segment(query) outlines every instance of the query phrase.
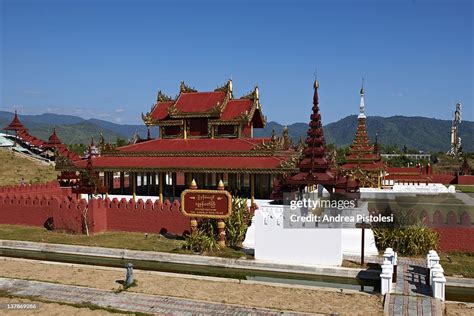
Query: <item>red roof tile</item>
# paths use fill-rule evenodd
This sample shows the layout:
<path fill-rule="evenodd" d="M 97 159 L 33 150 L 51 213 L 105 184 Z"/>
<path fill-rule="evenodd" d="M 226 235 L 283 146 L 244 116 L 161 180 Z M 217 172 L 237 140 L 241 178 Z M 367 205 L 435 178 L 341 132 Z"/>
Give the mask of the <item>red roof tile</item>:
<path fill-rule="evenodd" d="M 182 93 L 176 101 L 175 105 L 178 110 L 182 112 L 190 113 L 201 112 L 205 112 L 210 110 L 218 104 L 223 104 L 226 94 L 225 92 L 218 91 L 216 92 L 200 92 Z"/>
<path fill-rule="evenodd" d="M 387 174 L 388 173 L 394 173 L 409 174 L 407 173 L 420 174 L 422 169 L 418 168 L 398 167 L 390 167 L 386 169 Z"/>
<path fill-rule="evenodd" d="M 168 101 L 164 102 L 159 102 L 153 110 L 151 114 L 151 117 L 156 120 L 162 120 L 168 117 L 168 109 L 173 103 L 174 105 L 174 101 Z"/>
<path fill-rule="evenodd" d="M 229 101 L 224 110 L 220 118 L 222 120 L 231 120 L 236 118 L 241 115 L 241 114 L 246 112 L 249 113 L 251 109 L 253 104 L 253 100 L 247 99 L 234 99 Z"/>
<path fill-rule="evenodd" d="M 229 151 L 249 151 L 256 145 L 268 140 L 268 138 L 235 138 L 231 139 L 227 138 L 220 138 L 212 139 L 205 138 L 201 139 L 158 139 L 147 141 L 118 148 L 119 151 L 128 152 L 147 152 L 151 151 L 168 152 L 203 152 L 210 151 L 208 152 Z"/>

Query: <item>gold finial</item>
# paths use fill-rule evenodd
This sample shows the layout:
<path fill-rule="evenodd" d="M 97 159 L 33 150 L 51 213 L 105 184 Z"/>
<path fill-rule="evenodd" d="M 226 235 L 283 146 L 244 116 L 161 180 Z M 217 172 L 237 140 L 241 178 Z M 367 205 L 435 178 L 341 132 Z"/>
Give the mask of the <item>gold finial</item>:
<path fill-rule="evenodd" d="M 197 184 L 195 180 L 196 179 L 192 179 L 192 181 L 190 187 L 192 189 L 197 189 Z"/>
<path fill-rule="evenodd" d="M 218 190 L 224 190 L 225 186 L 224 188 L 224 184 L 221 178 L 220 180 L 217 187 Z"/>
<path fill-rule="evenodd" d="M 314 89 L 318 89 L 319 88 L 319 84 L 317 80 L 315 80 L 314 83 Z"/>
<path fill-rule="evenodd" d="M 363 95 L 364 95 L 364 78 L 362 78 L 362 85 L 360 90 L 360 94 Z"/>

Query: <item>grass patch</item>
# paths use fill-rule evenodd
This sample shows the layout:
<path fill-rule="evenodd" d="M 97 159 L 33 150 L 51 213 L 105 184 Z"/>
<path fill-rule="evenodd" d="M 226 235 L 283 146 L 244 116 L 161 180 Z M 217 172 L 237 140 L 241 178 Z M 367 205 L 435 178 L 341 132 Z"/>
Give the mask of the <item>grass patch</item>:
<path fill-rule="evenodd" d="M 22 178 L 29 184 L 37 183 L 48 182 L 56 179 L 58 174 L 52 166 L 41 164 L 31 159 L 31 160 L 9 150 L 4 149 L 0 149 L 0 186 L 11 185 L 19 185 Z"/>
<path fill-rule="evenodd" d="M 455 185 L 456 189 L 457 190 L 458 190 L 464 193 L 474 193 L 474 185 Z"/>
<path fill-rule="evenodd" d="M 440 263 L 444 270 L 446 275 L 453 276 L 461 276 L 467 278 L 474 278 L 474 253 L 453 252 L 449 253 L 440 253 Z M 452 261 L 448 260 L 447 255 Z"/>
<path fill-rule="evenodd" d="M 59 244 L 64 244 L 88 246 L 114 248 L 147 251 L 152 251 L 167 252 L 189 254 L 196 254 L 193 252 L 182 249 L 185 240 L 167 238 L 158 234 L 149 234 L 147 239 L 144 233 L 124 232 L 105 232 L 89 236 L 78 234 L 71 234 L 54 231 L 49 231 L 43 228 L 36 227 L 9 225 L 0 225 L 0 239 L 9 240 L 17 240 Z M 206 255 L 233 258 L 239 258 L 246 255 L 240 249 L 227 248 L 220 251 L 204 253 Z"/>

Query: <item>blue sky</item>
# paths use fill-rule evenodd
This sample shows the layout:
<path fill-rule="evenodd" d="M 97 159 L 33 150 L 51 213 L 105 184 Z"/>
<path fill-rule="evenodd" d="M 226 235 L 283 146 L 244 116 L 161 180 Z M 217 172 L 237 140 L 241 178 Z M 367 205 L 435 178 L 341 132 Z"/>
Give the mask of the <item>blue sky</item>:
<path fill-rule="evenodd" d="M 117 122 L 140 123 L 140 113 L 150 110 L 158 89 L 175 96 L 182 80 L 201 91 L 212 90 L 232 76 L 236 96 L 244 95 L 258 84 L 264 111 L 268 118 L 282 123 L 307 122 L 311 111 L 312 84 L 316 67 L 320 86 L 320 101 L 324 124 L 358 112 L 360 78 L 365 77 L 367 115 L 383 116 L 402 115 L 451 119 L 455 102 L 463 102 L 464 119 L 473 121 L 473 1 L 163 1 L 45 1 L 1 0 L 0 110 L 18 109 L 20 113 L 31 114 L 50 112 L 98 118 Z"/>

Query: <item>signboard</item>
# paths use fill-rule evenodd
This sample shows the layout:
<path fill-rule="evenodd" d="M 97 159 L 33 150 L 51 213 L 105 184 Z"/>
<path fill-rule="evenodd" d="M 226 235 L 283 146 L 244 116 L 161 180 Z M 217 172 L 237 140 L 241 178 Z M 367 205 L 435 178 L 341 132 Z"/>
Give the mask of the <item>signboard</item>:
<path fill-rule="evenodd" d="M 182 192 L 181 197 L 181 210 L 184 215 L 190 217 L 224 219 L 230 217 L 232 210 L 232 198 L 229 192 L 222 190 L 209 190 L 189 189 Z"/>

